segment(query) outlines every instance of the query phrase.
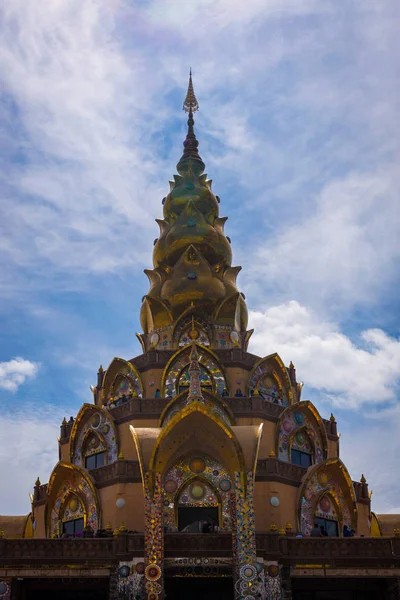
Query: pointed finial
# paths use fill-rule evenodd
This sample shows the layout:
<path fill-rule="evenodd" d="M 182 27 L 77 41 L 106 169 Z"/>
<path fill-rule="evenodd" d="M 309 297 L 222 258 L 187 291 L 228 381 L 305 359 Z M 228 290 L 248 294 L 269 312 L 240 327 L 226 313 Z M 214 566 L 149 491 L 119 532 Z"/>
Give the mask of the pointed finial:
<path fill-rule="evenodd" d="M 273 449 L 272 447 L 269 453 L 269 457 L 271 458 L 275 458 L 276 454 L 275 456 L 275 451 Z"/>
<path fill-rule="evenodd" d="M 121 450 L 118 455 L 118 460 L 124 460 L 125 458 L 123 453 L 122 450 Z"/>
<path fill-rule="evenodd" d="M 62 425 L 66 425 L 67 423 L 66 417 L 64 416 L 62 423 Z"/>
<path fill-rule="evenodd" d="M 112 526 L 111 521 L 108 521 L 106 525 L 106 530 L 108 531 L 112 531 Z"/>
<path fill-rule="evenodd" d="M 195 112 L 199 109 L 199 105 L 193 89 L 192 75 L 191 68 L 190 69 L 189 82 L 186 96 L 183 105 L 183 111 L 191 113 Z"/>
<path fill-rule="evenodd" d="M 113 532 L 113 535 L 116 536 L 118 535 L 119 531 L 120 530 L 116 527 Z"/>
<path fill-rule="evenodd" d="M 363 485 L 364 484 L 366 483 L 366 479 L 363 473 L 360 480 L 360 481 Z"/>
<path fill-rule="evenodd" d="M 282 526 L 279 530 L 279 535 L 286 535 L 286 532 L 284 528 Z"/>
<path fill-rule="evenodd" d="M 269 529 L 272 532 L 276 532 L 277 530 L 277 526 L 273 523 L 271 523 Z"/>
<path fill-rule="evenodd" d="M 294 365 L 292 361 L 290 361 L 289 369 L 290 367 L 290 369 L 294 369 Z"/>
<path fill-rule="evenodd" d="M 122 522 L 119 528 L 119 532 L 123 532 L 127 531 L 127 530 L 125 526 L 124 522 Z"/>
<path fill-rule="evenodd" d="M 35 483 L 36 488 L 37 487 L 41 485 L 41 483 L 39 477 L 37 477 L 37 479 Z"/>
<path fill-rule="evenodd" d="M 335 421 L 335 418 L 332 412 L 330 416 L 330 421 L 333 422 Z"/>
<path fill-rule="evenodd" d="M 286 531 L 289 531 L 289 533 L 292 529 L 292 525 L 290 521 L 288 521 L 286 525 Z"/>
<path fill-rule="evenodd" d="M 101 373 L 103 372 L 103 368 L 102 365 L 100 365 L 99 370 L 100 374 Z"/>
<path fill-rule="evenodd" d="M 188 335 L 189 335 L 189 337 L 192 341 L 196 340 L 199 336 L 199 332 L 198 331 L 195 327 L 194 322 L 194 317 L 192 314 L 192 318 L 191 329 Z"/>

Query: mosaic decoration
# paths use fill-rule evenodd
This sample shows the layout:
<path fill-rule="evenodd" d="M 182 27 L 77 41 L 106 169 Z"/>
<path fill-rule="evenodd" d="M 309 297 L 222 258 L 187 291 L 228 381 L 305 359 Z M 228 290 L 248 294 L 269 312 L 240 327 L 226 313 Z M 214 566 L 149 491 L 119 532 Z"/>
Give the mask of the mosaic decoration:
<path fill-rule="evenodd" d="M 186 557 L 184 558 L 179 558 L 165 559 L 164 562 L 166 571 L 169 576 L 183 577 L 187 578 L 196 577 L 213 577 L 217 576 L 224 577 L 232 577 L 232 563 L 231 559 L 202 557 Z"/>
<path fill-rule="evenodd" d="M 219 349 L 230 349 L 239 345 L 240 336 L 237 332 L 233 331 L 231 327 L 227 326 L 216 326 L 215 339 L 215 347 Z"/>
<path fill-rule="evenodd" d="M 285 416 L 281 424 L 278 441 L 278 459 L 287 462 L 291 462 L 291 458 L 290 454 L 292 448 L 312 455 L 315 463 L 319 463 L 324 460 L 323 451 L 322 440 L 313 419 L 298 410 L 290 410 Z"/>
<path fill-rule="evenodd" d="M 112 383 L 105 399 L 107 404 L 115 402 L 124 396 L 127 398 L 136 397 L 142 397 L 141 385 L 137 374 L 130 368 L 129 363 L 125 365 L 121 366 Z"/>
<path fill-rule="evenodd" d="M 263 583 L 265 592 L 264 596 L 265 600 L 283 600 L 282 591 L 282 582 L 280 572 L 280 566 L 276 563 L 269 563 L 266 567 L 264 572 Z"/>
<path fill-rule="evenodd" d="M 61 535 L 62 531 L 62 522 L 77 519 L 83 517 L 85 526 L 90 525 L 93 530 L 97 530 L 99 526 L 99 519 L 94 495 L 88 481 L 78 472 L 72 472 L 69 477 L 63 481 L 57 495 L 51 511 L 50 520 L 50 536 L 55 535 Z"/>
<path fill-rule="evenodd" d="M 106 457 L 105 464 L 113 463 L 117 460 L 118 452 L 117 444 L 113 424 L 107 412 L 98 412 L 85 421 L 83 425 L 78 430 L 79 432 L 75 439 L 75 450 L 71 461 L 78 466 L 84 467 L 84 457 L 90 454 L 94 454 L 102 451 L 106 451 Z"/>
<path fill-rule="evenodd" d="M 210 373 L 201 365 L 199 371 L 200 369 L 199 377 L 200 385 L 202 390 L 206 390 L 212 393 L 213 389 L 213 379 Z M 178 390 L 180 394 L 187 389 L 189 389 L 190 383 L 190 375 L 189 371 L 191 366 L 189 365 L 184 368 L 179 377 L 178 384 Z"/>
<path fill-rule="evenodd" d="M 191 347 L 188 347 L 175 358 L 169 367 L 165 379 L 163 393 L 163 397 L 176 397 L 179 387 L 189 387 L 189 378 L 188 369 L 190 362 Z M 227 389 L 227 386 L 224 375 L 220 367 L 215 358 L 198 345 L 197 349 L 201 372 L 201 386 L 215 393 L 222 395 L 224 388 Z"/>
<path fill-rule="evenodd" d="M 153 496 L 150 494 L 149 483 L 149 475 L 146 473 L 144 488 L 145 524 L 145 559 L 146 565 L 144 570 L 145 578 L 145 588 L 148 593 L 148 598 L 153 594 L 156 599 L 162 593 L 163 587 L 163 548 L 164 544 L 163 527 L 163 492 L 161 484 L 161 477 L 160 473 L 155 473 L 154 490 Z"/>
<path fill-rule="evenodd" d="M 331 473 L 322 470 L 312 475 L 305 488 L 301 500 L 301 530 L 304 535 L 310 535 L 314 522 L 314 516 L 323 516 L 338 521 L 339 531 L 342 531 L 344 525 L 351 526 L 351 513 L 342 489 L 334 479 Z M 330 495 L 334 498 L 340 514 L 336 514 L 336 509 L 333 504 Z M 317 507 L 315 505 L 315 497 L 321 496 Z M 321 492 L 325 491 L 326 495 Z"/>
<path fill-rule="evenodd" d="M 244 597 L 249 600 L 258 596 L 260 585 L 260 581 L 256 566 L 256 548 L 255 527 L 254 504 L 254 493 L 253 472 L 249 471 L 245 475 L 247 479 L 247 491 L 243 487 L 241 474 L 237 471 L 234 476 L 235 490 L 235 495 L 231 494 L 231 504 L 235 514 L 234 523 L 235 523 L 233 539 L 236 583 L 235 584 L 235 591 L 237 599 Z"/>
<path fill-rule="evenodd" d="M 163 481 L 163 523 L 169 531 L 177 531 L 177 517 L 176 510 L 178 505 L 187 506 L 217 506 L 221 505 L 221 521 L 218 529 L 230 531 L 232 526 L 230 503 L 230 490 L 232 485 L 228 471 L 217 462 L 206 456 L 200 457 L 191 455 L 184 458 L 170 469 L 166 474 Z"/>
<path fill-rule="evenodd" d="M 193 325 L 198 334 L 196 341 L 203 346 L 210 346 L 212 337 L 212 327 L 208 322 L 198 317 L 193 317 L 193 315 L 188 315 L 179 322 L 174 332 L 173 341 L 180 347 L 190 344 L 192 340 L 191 336 Z"/>
<path fill-rule="evenodd" d="M 11 580 L 4 580 L 0 579 L 0 599 L 3 600 L 10 600 L 11 596 Z"/>
<path fill-rule="evenodd" d="M 117 589 L 120 597 L 132 600 L 144 599 L 147 595 L 144 590 L 145 590 L 144 584 L 145 580 L 144 576 L 144 563 L 142 558 L 136 558 L 131 561 L 119 562 Z M 143 565 L 143 569 L 141 569 L 139 565 Z"/>
<path fill-rule="evenodd" d="M 254 370 L 249 383 L 249 390 L 253 390 L 253 393 L 257 392 L 266 400 L 270 402 L 285 406 L 289 405 L 287 392 L 280 382 L 276 374 L 269 363 L 263 362 Z"/>
<path fill-rule="evenodd" d="M 221 405 L 213 400 L 207 397 L 207 395 L 203 395 L 202 404 L 211 410 L 213 414 L 223 421 L 226 425 L 231 426 L 231 421 L 227 413 Z M 169 408 L 164 416 L 162 425 L 164 426 L 177 414 L 184 408 L 187 406 L 188 402 L 187 395 L 184 396 L 184 397 L 178 400 Z"/>

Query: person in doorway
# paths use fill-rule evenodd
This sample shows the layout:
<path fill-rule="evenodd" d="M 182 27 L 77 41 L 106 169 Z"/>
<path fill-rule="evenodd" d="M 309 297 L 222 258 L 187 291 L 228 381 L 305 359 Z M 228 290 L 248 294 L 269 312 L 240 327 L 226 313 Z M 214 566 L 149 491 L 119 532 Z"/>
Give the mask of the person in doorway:
<path fill-rule="evenodd" d="M 66 529 L 65 525 L 64 524 L 62 535 L 61 537 L 64 539 L 68 539 L 70 537 Z"/>
<path fill-rule="evenodd" d="M 328 537 L 328 535 L 327 531 L 323 525 L 321 525 L 320 528 L 320 537 Z"/>
<path fill-rule="evenodd" d="M 317 523 L 315 523 L 310 535 L 312 536 L 310 537 L 320 537 L 320 530 Z"/>
<path fill-rule="evenodd" d="M 243 394 L 240 388 L 237 388 L 235 395 L 235 397 L 243 397 Z"/>
<path fill-rule="evenodd" d="M 157 388 L 154 394 L 155 399 L 156 398 L 159 398 L 160 396 L 160 389 Z"/>

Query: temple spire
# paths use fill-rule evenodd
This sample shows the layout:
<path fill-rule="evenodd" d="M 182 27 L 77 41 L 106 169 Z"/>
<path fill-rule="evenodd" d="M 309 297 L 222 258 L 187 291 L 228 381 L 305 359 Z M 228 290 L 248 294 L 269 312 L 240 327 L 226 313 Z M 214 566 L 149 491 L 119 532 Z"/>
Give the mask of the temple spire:
<path fill-rule="evenodd" d="M 183 111 L 191 113 L 196 112 L 200 108 L 196 97 L 194 91 L 192 79 L 192 73 L 190 68 L 189 82 L 186 96 L 183 105 Z"/>
<path fill-rule="evenodd" d="M 194 91 L 192 79 L 192 73 L 190 68 L 189 82 L 186 96 L 183 105 L 183 110 L 189 114 L 187 123 L 188 125 L 188 130 L 186 138 L 183 143 L 184 149 L 183 154 L 177 165 L 178 173 L 182 176 L 189 174 L 193 174 L 198 176 L 203 173 L 205 166 L 198 152 L 198 145 L 199 145 L 194 132 L 194 124 L 193 113 L 199 110 L 199 105 L 196 97 Z"/>

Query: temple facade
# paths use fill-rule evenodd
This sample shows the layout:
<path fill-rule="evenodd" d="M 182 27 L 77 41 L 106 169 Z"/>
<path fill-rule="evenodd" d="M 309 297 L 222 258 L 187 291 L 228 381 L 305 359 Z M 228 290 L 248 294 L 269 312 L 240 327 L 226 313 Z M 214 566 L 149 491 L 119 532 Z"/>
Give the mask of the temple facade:
<path fill-rule="evenodd" d="M 191 77 L 183 109 L 188 113 L 188 131 L 169 193 L 162 201 L 163 218 L 157 220 L 160 236 L 154 241 L 153 268 L 145 271 L 150 286 L 141 303 L 140 356 L 112 359 L 106 370 L 99 369 L 91 400 L 83 405 L 76 416 L 61 422 L 58 460 L 47 483 L 35 482 L 30 513 L 22 517 L 0 517 L 0 599 L 65 598 L 138 598 L 232 598 L 290 600 L 399 598 L 400 556 L 400 516 L 372 514 L 367 480 L 353 481 L 341 458 L 336 418 L 323 419 L 312 402 L 302 398 L 302 387 L 293 364 L 286 365 L 270 347 L 263 358 L 247 351 L 250 338 L 246 301 L 236 282 L 240 267 L 232 265 L 231 241 L 223 232 L 227 217 L 220 216 L 220 201 L 207 177 L 194 131 L 194 114 L 198 108 Z"/>

